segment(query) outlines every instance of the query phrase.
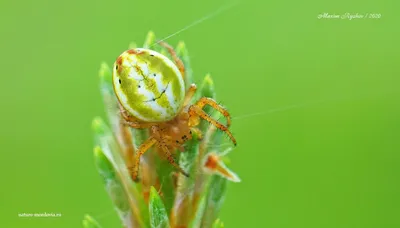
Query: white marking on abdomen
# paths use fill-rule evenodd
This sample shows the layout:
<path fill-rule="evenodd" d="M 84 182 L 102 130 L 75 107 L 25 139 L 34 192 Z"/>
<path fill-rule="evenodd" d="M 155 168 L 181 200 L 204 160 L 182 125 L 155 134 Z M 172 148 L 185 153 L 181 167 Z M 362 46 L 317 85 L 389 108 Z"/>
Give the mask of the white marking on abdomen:
<path fill-rule="evenodd" d="M 170 83 L 170 84 L 166 90 L 165 92 L 165 96 L 167 96 L 167 98 L 171 107 L 173 108 L 174 112 L 176 112 L 178 108 L 177 106 L 179 105 L 178 102 L 180 101 L 176 102 L 175 103 L 175 98 L 178 99 L 180 98 L 176 98 L 173 93 L 172 87 L 172 83 Z"/>
<path fill-rule="evenodd" d="M 146 98 L 142 101 L 139 102 L 144 102 L 144 105 L 149 108 L 158 113 L 160 113 L 160 118 L 156 117 L 158 119 L 162 119 L 167 117 L 167 111 L 165 108 L 158 104 L 156 100 L 154 101 L 152 100 L 157 98 L 154 93 L 147 89 L 143 86 L 140 87 L 142 88 L 138 88 L 138 92 Z M 165 94 L 161 95 L 164 96 L 164 95 Z"/>

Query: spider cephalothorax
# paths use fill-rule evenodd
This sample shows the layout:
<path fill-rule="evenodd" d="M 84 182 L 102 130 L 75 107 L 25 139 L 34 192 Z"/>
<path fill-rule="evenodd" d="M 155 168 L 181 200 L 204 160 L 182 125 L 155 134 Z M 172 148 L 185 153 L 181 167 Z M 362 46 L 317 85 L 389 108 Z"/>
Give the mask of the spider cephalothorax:
<path fill-rule="evenodd" d="M 137 180 L 140 156 L 151 147 L 154 145 L 158 146 L 170 163 L 174 166 L 182 173 L 187 176 L 189 175 L 176 164 L 171 154 L 175 149 L 184 150 L 182 144 L 191 139 L 194 132 L 201 137 L 201 131 L 196 127 L 199 123 L 201 118 L 209 122 L 221 130 L 227 133 L 236 146 L 236 141 L 228 129 L 230 122 L 230 115 L 225 109 L 216 103 L 213 99 L 204 97 L 199 99 L 195 104 L 189 104 L 196 90 L 196 86 L 193 83 L 185 94 L 184 74 L 185 70 L 182 62 L 176 55 L 174 51 L 168 44 L 161 42 L 160 44 L 168 50 L 174 61 L 161 54 L 152 50 L 140 48 L 127 50 L 118 57 L 113 68 L 113 83 L 114 91 L 118 99 L 124 123 L 134 128 L 150 128 L 150 136 L 138 149 L 132 175 L 133 179 Z M 227 122 L 226 126 L 215 120 L 202 110 L 205 105 L 209 105 L 220 112 L 227 118 Z"/>

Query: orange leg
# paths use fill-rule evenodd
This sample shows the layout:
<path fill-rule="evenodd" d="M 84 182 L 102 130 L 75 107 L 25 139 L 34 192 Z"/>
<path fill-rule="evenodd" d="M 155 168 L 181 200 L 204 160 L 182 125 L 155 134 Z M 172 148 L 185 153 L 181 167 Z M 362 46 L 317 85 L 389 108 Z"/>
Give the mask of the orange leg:
<path fill-rule="evenodd" d="M 134 117 L 130 116 L 128 112 L 121 106 L 120 107 L 120 112 L 122 117 L 121 120 L 121 124 L 124 125 L 131 126 L 129 127 L 140 129 L 146 128 L 150 128 L 152 126 L 156 124 L 154 123 L 148 122 L 144 123 L 142 122 L 138 122 Z"/>
<path fill-rule="evenodd" d="M 138 149 L 136 154 L 134 167 L 131 168 L 133 168 L 132 179 L 135 181 L 139 180 L 138 179 L 138 173 L 139 169 L 140 157 L 151 147 L 158 141 L 152 137 L 150 137 L 144 142 L 140 145 Z"/>
<path fill-rule="evenodd" d="M 184 101 L 182 106 L 178 113 L 180 113 L 184 107 L 185 108 L 187 106 L 193 97 L 197 89 L 197 86 L 195 84 L 191 84 L 191 85 L 187 91 L 185 95 Z"/>
<path fill-rule="evenodd" d="M 205 105 L 209 105 L 218 111 L 223 115 L 224 115 L 227 120 L 227 125 L 225 126 L 229 127 L 231 123 L 230 115 L 228 111 L 217 103 L 216 101 L 211 98 L 206 97 L 202 97 L 199 101 L 196 102 L 195 106 L 199 107 L 202 110 Z"/>
<path fill-rule="evenodd" d="M 176 65 L 181 73 L 183 78 L 185 77 L 185 69 L 184 65 L 182 61 L 177 55 L 174 49 L 167 43 L 163 41 L 159 41 L 158 44 L 159 44 L 163 47 L 166 48 L 169 53 L 173 59 Z"/>
<path fill-rule="evenodd" d="M 121 118 L 121 123 L 124 125 L 130 126 L 130 127 L 138 129 L 142 129 L 149 128 L 155 124 L 153 123 L 142 123 L 129 121 L 122 119 Z"/>
<path fill-rule="evenodd" d="M 135 149 L 134 143 L 132 138 L 132 134 L 130 128 L 121 124 L 120 127 L 120 131 L 122 143 L 122 147 L 124 151 L 123 155 L 124 155 L 128 169 L 131 169 L 132 166 L 133 168 L 135 163 L 134 158 L 135 153 L 136 147 Z"/>
<path fill-rule="evenodd" d="M 182 173 L 184 176 L 189 177 L 189 174 L 182 169 L 175 161 L 172 155 L 168 149 L 165 145 L 160 145 L 160 146 L 164 153 L 166 157 L 170 164 L 174 166 L 174 167 L 179 170 L 178 171 Z"/>
<path fill-rule="evenodd" d="M 198 122 L 197 118 L 199 117 L 214 125 L 214 126 L 223 131 L 226 133 L 234 144 L 236 147 L 236 141 L 232 134 L 225 125 L 224 125 L 212 118 L 200 108 L 194 105 L 191 105 L 189 109 L 189 114 L 194 121 L 191 121 L 195 124 L 198 124 Z"/>

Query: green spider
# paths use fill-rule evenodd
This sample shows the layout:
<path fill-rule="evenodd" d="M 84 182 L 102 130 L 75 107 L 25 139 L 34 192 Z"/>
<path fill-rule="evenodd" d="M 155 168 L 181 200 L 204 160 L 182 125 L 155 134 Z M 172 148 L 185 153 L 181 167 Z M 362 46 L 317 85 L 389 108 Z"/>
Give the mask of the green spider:
<path fill-rule="evenodd" d="M 159 42 L 160 45 L 167 49 L 173 60 L 155 51 L 149 49 L 139 48 L 131 49 L 124 52 L 118 57 L 113 66 L 113 88 L 119 102 L 123 124 L 127 125 L 133 128 L 150 129 L 150 137 L 140 145 L 136 153 L 132 176 L 133 180 L 137 180 L 139 167 L 140 157 L 150 148 L 155 145 L 160 149 L 170 163 L 186 176 L 188 175 L 174 160 L 171 151 L 179 150 L 184 151 L 183 144 L 188 140 L 192 139 L 192 132 L 195 132 L 201 138 L 201 131 L 196 127 L 202 118 L 226 133 L 236 146 L 236 140 L 228 129 L 231 121 L 228 111 L 211 98 L 203 97 L 193 104 L 189 104 L 196 90 L 196 85 L 192 84 L 185 94 L 185 86 L 184 82 L 185 72 L 185 68 L 182 62 L 177 56 L 173 48 L 164 42 Z M 226 126 L 209 116 L 203 109 L 204 105 L 209 105 L 225 116 L 227 120 Z"/>

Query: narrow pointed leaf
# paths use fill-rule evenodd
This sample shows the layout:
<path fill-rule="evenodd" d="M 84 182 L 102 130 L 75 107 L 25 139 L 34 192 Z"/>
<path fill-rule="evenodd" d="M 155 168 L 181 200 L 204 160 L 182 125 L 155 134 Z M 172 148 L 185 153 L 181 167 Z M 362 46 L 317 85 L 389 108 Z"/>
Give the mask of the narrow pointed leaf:
<path fill-rule="evenodd" d="M 196 134 L 193 134 L 193 138 L 189 141 L 185 147 L 186 151 L 180 154 L 179 164 L 182 169 L 189 173 L 189 177 L 179 174 L 177 185 L 177 190 L 175 198 L 174 205 L 171 217 L 172 217 L 171 222 L 173 225 L 173 227 L 186 226 L 191 222 L 189 222 L 193 215 L 192 206 L 192 199 L 195 182 L 195 178 L 197 174 L 197 170 L 196 166 L 197 158 L 199 150 L 199 141 Z"/>
<path fill-rule="evenodd" d="M 133 49 L 137 48 L 137 44 L 135 42 L 131 42 L 128 47 L 128 49 Z"/>
<path fill-rule="evenodd" d="M 103 62 L 100 67 L 99 72 L 100 82 L 102 83 L 106 83 L 109 85 L 107 86 L 112 86 L 112 73 L 110 68 L 107 63 Z"/>
<path fill-rule="evenodd" d="M 206 197 L 207 193 L 205 190 L 204 193 L 199 201 L 198 206 L 195 211 L 194 214 L 193 220 L 191 222 L 190 227 L 193 228 L 201 228 L 201 224 L 206 205 Z"/>
<path fill-rule="evenodd" d="M 151 187 L 150 193 L 149 210 L 151 227 L 154 228 L 165 228 L 169 227 L 169 224 L 168 215 L 163 203 L 154 187 Z"/>
<path fill-rule="evenodd" d="M 96 147 L 94 152 L 96 165 L 100 174 L 103 178 L 106 189 L 113 202 L 122 221 L 128 228 L 139 224 L 142 228 L 146 226 L 148 215 L 143 199 L 136 185 L 133 184 L 128 173 L 123 159 L 120 154 L 118 145 L 114 139 L 111 132 L 100 118 L 96 118 L 93 122 L 93 128 L 96 137 L 95 141 L 98 146 Z"/>
<path fill-rule="evenodd" d="M 157 156 L 156 159 L 156 169 L 159 178 L 161 191 L 163 194 L 163 200 L 165 207 L 167 211 L 171 211 L 175 196 L 174 186 L 174 182 L 173 178 L 174 176 L 173 172 L 176 172 L 175 168 L 164 158 Z"/>
<path fill-rule="evenodd" d="M 134 215 L 130 208 L 129 202 L 130 202 L 129 198 L 126 194 L 123 186 L 120 179 L 116 174 L 116 172 L 111 163 L 104 154 L 100 147 L 96 147 L 94 151 L 95 155 L 95 161 L 99 172 L 103 178 L 104 183 L 107 191 L 110 196 L 117 211 L 121 220 L 126 227 L 134 227 L 138 225 L 138 221 L 134 219 Z"/>
<path fill-rule="evenodd" d="M 112 73 L 111 69 L 106 63 L 102 63 L 99 71 L 100 81 L 100 89 L 104 104 L 105 104 L 105 109 L 108 120 L 108 121 L 112 127 L 112 128 L 114 135 L 120 136 L 119 135 L 121 131 L 119 111 L 118 102 L 113 90 L 112 81 Z M 117 137 L 120 142 L 121 142 L 121 139 Z"/>
<path fill-rule="evenodd" d="M 143 43 L 143 48 L 148 48 L 152 46 L 150 45 L 152 45 L 156 42 L 155 38 L 156 39 L 154 32 L 150 31 L 149 31 L 145 40 L 144 45 Z"/>
<path fill-rule="evenodd" d="M 207 74 L 204 78 L 202 83 L 200 89 L 202 96 L 203 96 L 215 99 L 216 98 L 216 94 L 215 90 L 214 83 L 210 74 Z"/>
<path fill-rule="evenodd" d="M 223 222 L 219 219 L 216 219 L 212 226 L 212 228 L 223 228 L 224 226 Z"/>
<path fill-rule="evenodd" d="M 204 214 L 201 227 L 210 227 L 217 218 L 219 212 L 224 200 L 227 185 L 227 181 L 226 179 L 216 175 L 212 176 L 211 181 L 208 187 L 209 189 L 206 201 L 206 207 L 207 209 Z"/>
<path fill-rule="evenodd" d="M 83 223 L 83 228 L 101 228 L 100 224 L 92 217 L 89 215 L 85 215 L 85 216 L 82 223 Z"/>

